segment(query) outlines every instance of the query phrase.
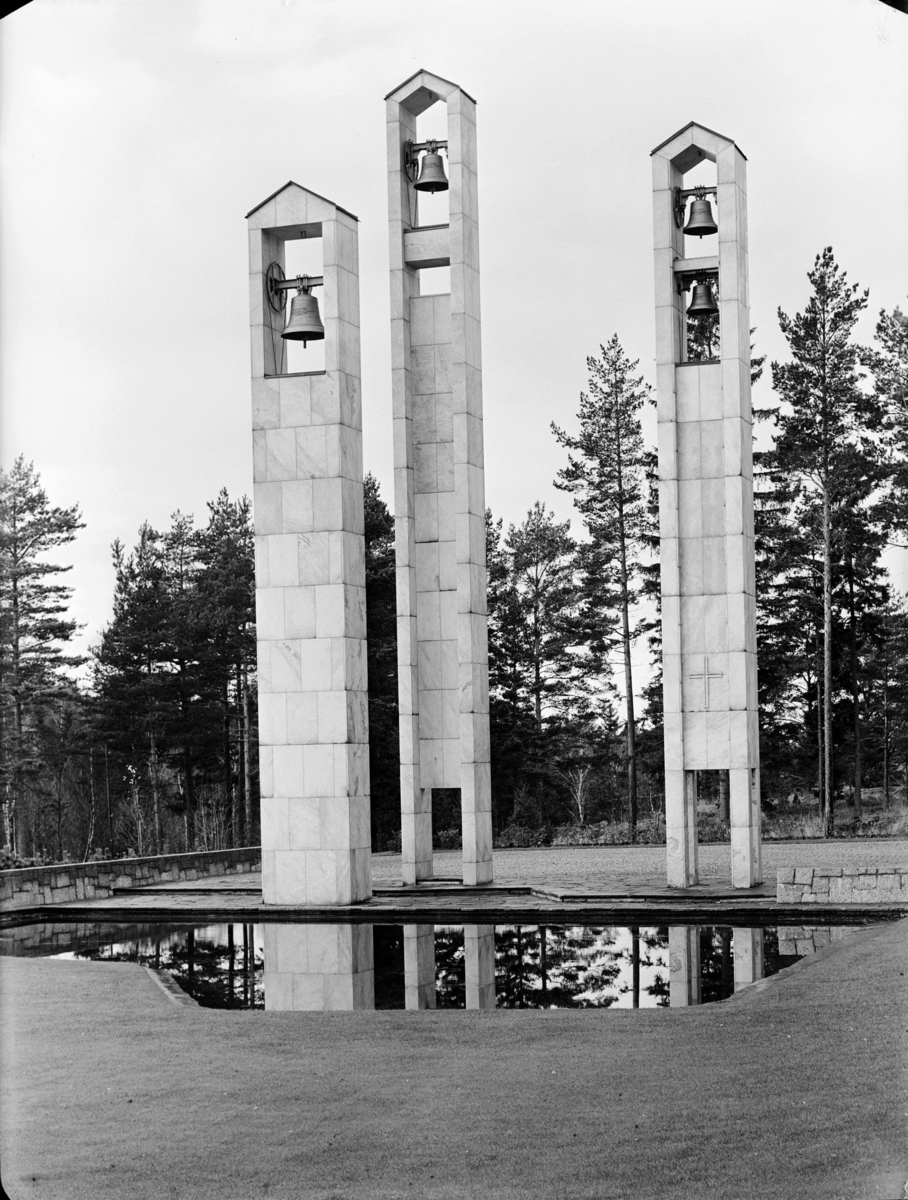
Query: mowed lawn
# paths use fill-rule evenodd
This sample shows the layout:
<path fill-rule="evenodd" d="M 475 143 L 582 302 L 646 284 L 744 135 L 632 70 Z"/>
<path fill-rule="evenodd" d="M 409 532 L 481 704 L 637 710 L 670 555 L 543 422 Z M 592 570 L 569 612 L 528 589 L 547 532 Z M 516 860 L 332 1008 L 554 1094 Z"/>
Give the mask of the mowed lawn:
<path fill-rule="evenodd" d="M 2 1013 L 1 1174 L 9 1196 L 106 1200 L 289 1197 L 604 1197 L 745 1200 L 897 1200 L 908 1182 L 908 921 L 855 932 L 809 962 L 726 1002 L 685 1010 L 544 1012 L 526 1011 L 324 1014 L 223 1012 L 173 1005 L 138 965 L 0 959 Z"/>

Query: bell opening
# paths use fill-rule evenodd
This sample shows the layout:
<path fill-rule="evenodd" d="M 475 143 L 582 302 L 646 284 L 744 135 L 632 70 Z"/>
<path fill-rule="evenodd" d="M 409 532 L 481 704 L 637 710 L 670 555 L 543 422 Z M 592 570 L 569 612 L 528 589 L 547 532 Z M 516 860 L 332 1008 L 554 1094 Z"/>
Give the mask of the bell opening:
<path fill-rule="evenodd" d="M 298 324 L 299 332 L 289 331 L 292 336 L 285 336 L 293 310 L 293 301 L 299 296 L 295 286 L 287 291 L 281 342 L 283 346 L 283 373 L 290 374 L 325 371 L 325 351 L 324 334 L 319 338 L 312 318 L 316 317 L 324 329 L 324 288 L 319 286 L 310 291 L 311 302 L 298 307 L 308 319 Z M 323 272 L 323 243 L 321 238 L 297 238 L 284 242 L 285 272 L 287 280 L 294 280 L 299 276 L 321 276 Z"/>
<path fill-rule="evenodd" d="M 695 284 L 686 305 L 685 317 L 686 339 L 686 351 L 685 360 L 689 362 L 703 362 L 717 360 L 720 356 L 720 328 L 717 283 L 715 277 L 710 277 Z"/>
<path fill-rule="evenodd" d="M 449 221 L 449 193 L 450 173 L 447 149 L 437 149 L 438 162 L 434 165 L 440 170 L 429 171 L 428 178 L 423 178 L 426 174 L 426 153 L 420 153 L 417 178 L 412 194 L 415 207 L 413 224 L 419 226 L 446 225 Z M 415 141 L 422 143 L 434 140 L 438 142 L 447 140 L 447 105 L 442 101 L 437 101 L 417 117 Z M 445 187 L 440 186 L 443 175 Z"/>
<path fill-rule="evenodd" d="M 684 237 L 685 257 L 708 257 L 718 254 L 718 242 L 717 231 L 718 211 L 717 196 L 711 192 L 699 197 L 694 195 L 687 198 L 684 207 L 682 225 Z M 717 185 L 717 171 L 715 163 L 704 159 L 684 174 L 682 187 L 685 191 L 699 187 L 714 189 Z"/>

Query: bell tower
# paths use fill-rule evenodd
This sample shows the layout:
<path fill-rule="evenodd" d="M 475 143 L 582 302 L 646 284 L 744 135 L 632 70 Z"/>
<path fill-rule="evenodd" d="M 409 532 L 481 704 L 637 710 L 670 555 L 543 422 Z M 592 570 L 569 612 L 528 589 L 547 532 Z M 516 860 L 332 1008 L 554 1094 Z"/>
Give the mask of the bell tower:
<path fill-rule="evenodd" d="M 421 69 L 387 96 L 392 352 L 403 876 L 408 884 L 432 878 L 432 794 L 435 789 L 459 789 L 462 819 L 464 883 L 477 884 L 492 880 L 483 434 L 475 101 L 457 85 Z M 447 138 L 419 142 L 416 118 L 436 102 L 447 106 Z M 420 200 L 434 193 L 448 194 L 448 222 L 421 225 Z M 449 266 L 451 287 L 446 294 L 422 294 L 421 272 Z M 444 175 L 444 149 L 450 178 Z"/>
<path fill-rule="evenodd" d="M 746 158 L 733 141 L 693 122 L 652 151 L 654 216 L 657 392 L 667 868 L 668 886 L 685 887 L 697 883 L 697 799 L 699 771 L 727 772 L 731 828 L 731 872 L 733 887 L 746 888 L 761 882 L 760 803 L 748 276 Z M 715 182 L 685 187 L 684 175 L 703 162 L 715 163 Z M 690 237 L 717 239 L 713 253 L 687 255 Z M 684 308 L 691 285 L 695 288 L 690 307 Z M 717 214 L 714 221 L 709 197 L 715 198 Z"/>
<path fill-rule="evenodd" d="M 247 214 L 250 257 L 255 546 L 263 899 L 267 905 L 348 905 L 372 895 L 369 778 L 357 219 L 339 206 L 291 182 Z M 285 279 L 285 262 L 294 241 L 321 239 L 322 275 Z M 324 344 L 324 369 L 289 371 L 288 343 L 310 341 Z M 296 293 L 285 325 L 286 299 Z M 321 292 L 322 313 L 312 288 Z"/>

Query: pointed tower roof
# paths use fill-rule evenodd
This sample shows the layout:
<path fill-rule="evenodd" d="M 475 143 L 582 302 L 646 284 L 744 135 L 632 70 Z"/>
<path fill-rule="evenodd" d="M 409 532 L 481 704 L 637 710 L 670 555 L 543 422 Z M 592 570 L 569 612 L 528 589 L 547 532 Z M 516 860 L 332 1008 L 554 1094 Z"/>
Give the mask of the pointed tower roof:
<path fill-rule="evenodd" d="M 408 111 L 417 116 L 438 100 L 445 100 L 453 91 L 459 91 L 476 105 L 477 101 L 459 85 L 424 69 L 420 69 L 386 95 L 385 100 L 395 100 L 404 106 Z"/>
<path fill-rule="evenodd" d="M 247 219 L 264 206 L 291 187 L 333 206 L 339 211 L 358 221 L 358 217 L 329 199 L 302 187 L 294 181 L 290 180 L 250 210 L 246 215 Z"/>
<path fill-rule="evenodd" d="M 678 169 L 684 173 L 704 158 L 715 161 L 717 155 L 733 145 L 745 159 L 747 158 L 732 139 L 694 121 L 690 122 L 657 146 L 651 152 L 651 156 L 658 154 L 670 159 Z"/>

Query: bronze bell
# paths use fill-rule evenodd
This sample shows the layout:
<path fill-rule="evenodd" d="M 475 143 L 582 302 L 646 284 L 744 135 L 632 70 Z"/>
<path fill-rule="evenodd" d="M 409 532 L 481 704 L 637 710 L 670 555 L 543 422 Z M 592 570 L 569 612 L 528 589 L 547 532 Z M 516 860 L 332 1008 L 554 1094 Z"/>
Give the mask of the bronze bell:
<path fill-rule="evenodd" d="M 703 283 L 696 283 L 692 300 L 687 310 L 687 315 L 691 317 L 706 317 L 716 315 L 719 311 L 709 284 Z"/>
<path fill-rule="evenodd" d="M 292 299 L 289 317 L 282 335 L 283 339 L 303 341 L 305 347 L 307 340 L 319 340 L 324 339 L 325 334 L 323 325 L 321 321 L 316 297 L 304 290 Z"/>
<path fill-rule="evenodd" d="M 433 152 L 427 152 L 422 159 L 419 176 L 413 186 L 417 190 L 431 193 L 448 190 L 449 184 L 444 169 L 443 160 L 440 154 Z"/>
<path fill-rule="evenodd" d="M 717 233 L 717 226 L 713 217 L 711 205 L 708 199 L 694 199 L 691 208 L 689 220 L 683 231 L 685 235 L 701 237 Z"/>

